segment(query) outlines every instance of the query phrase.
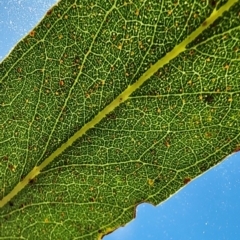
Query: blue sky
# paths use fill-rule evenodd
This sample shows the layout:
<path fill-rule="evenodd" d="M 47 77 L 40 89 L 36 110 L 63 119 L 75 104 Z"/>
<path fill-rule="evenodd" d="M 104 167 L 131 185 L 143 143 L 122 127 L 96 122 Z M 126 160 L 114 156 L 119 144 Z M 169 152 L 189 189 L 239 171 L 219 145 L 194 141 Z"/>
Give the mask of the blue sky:
<path fill-rule="evenodd" d="M 124 227 L 105 237 L 104 240 L 171 240 L 186 240 L 190 239 L 197 240 L 236 240 L 240 240 L 240 153 L 233 155 L 223 162 L 200 177 L 191 182 L 183 189 L 166 201 L 157 207 L 147 204 L 141 204 L 137 209 L 137 218 Z M 50 6 L 57 1 L 51 0 L 0 0 L 0 62 L 8 54 L 11 48 L 39 21 Z"/>

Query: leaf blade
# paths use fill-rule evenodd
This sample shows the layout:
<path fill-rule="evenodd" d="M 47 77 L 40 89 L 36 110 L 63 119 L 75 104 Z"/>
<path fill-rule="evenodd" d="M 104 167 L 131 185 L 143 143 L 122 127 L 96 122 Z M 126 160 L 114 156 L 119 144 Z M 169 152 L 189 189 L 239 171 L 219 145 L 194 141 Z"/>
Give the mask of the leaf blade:
<path fill-rule="evenodd" d="M 164 141 L 164 145 L 168 148 L 173 144 L 170 141 L 171 137 L 169 137 L 169 130 L 166 130 L 166 134 L 165 132 L 159 139 Z M 177 175 L 177 171 L 174 170 L 176 169 L 172 169 L 173 173 L 164 173 L 165 177 L 164 175 L 163 178 L 171 179 L 171 178 L 175 179 Z M 135 163 L 146 167 L 149 164 L 144 163 L 144 161 L 140 161 L 141 157 L 138 158 L 140 159 L 136 160 L 135 159 Z M 155 176 L 147 179 L 148 184 L 151 186 L 153 185 L 154 181 L 153 179 L 157 177 Z M 64 108 L 58 115 L 57 119 L 55 121 L 55 125 L 54 125 L 55 127 L 57 123 L 61 116 L 61 115 L 64 111 Z M 147 147 L 140 156 L 145 155 L 149 149 Z M 63 105 L 63 109 L 66 105 L 63 100 L 61 104 L 62 107 Z M 133 209 L 134 207 L 134 205 L 130 205 L 130 207 L 125 209 L 129 210 L 130 208 Z M 126 98 L 119 96 L 118 103 L 120 102 L 120 98 L 124 98 L 121 100 L 126 100 L 124 99 Z M 79 65 L 81 72 L 84 68 L 83 65 L 81 65 L 80 67 Z M 118 178 L 117 182 L 121 182 L 123 180 L 119 179 Z M 169 60 L 169 55 L 166 59 L 167 63 Z M 180 180 L 178 179 L 179 180 L 175 183 L 179 185 Z M 148 139 L 150 139 L 153 137 L 148 136 Z M 132 90 L 135 90 L 137 88 L 132 88 Z M 53 136 L 53 132 L 52 130 L 51 136 Z M 116 165 L 119 163 L 115 163 L 112 165 Z M 195 172 L 199 172 L 199 170 L 195 170 Z M 68 98 L 70 98 L 70 94 L 69 93 Z M 102 114 L 104 118 L 104 116 L 107 114 Z M 128 193 L 129 195 L 129 190 L 125 193 Z M 62 39 L 61 35 L 57 36 L 60 37 Z M 152 75 L 154 73 L 150 71 Z M 126 96 L 128 96 L 132 93 L 130 93 Z M 81 164 L 81 166 L 84 166 L 84 164 Z M 101 119 L 98 118 L 99 122 Z M 88 175 L 91 176 L 90 172 Z M 155 143 L 151 145 L 154 146 Z M 139 168 L 138 166 L 138 169 L 141 169 L 141 167 Z M 60 62 L 61 64 L 61 60 L 60 58 Z M 71 144 L 69 146 L 73 144 L 71 142 Z M 203 27 L 206 26 L 205 24 Z M 62 85 L 63 83 L 59 84 Z M 165 169 L 169 170 L 168 168 Z M 133 180 L 132 178 L 131 183 Z M 126 210 L 122 211 L 125 212 Z M 184 50 L 186 49 L 184 48 L 183 48 Z M 78 60 L 76 59 L 75 59 L 76 61 Z M 150 76 L 146 77 L 149 78 L 149 77 Z M 141 85 L 143 83 L 142 81 Z M 126 107 L 126 106 L 127 105 L 123 106 Z M 118 125 L 121 126 L 121 125 L 122 124 Z M 147 198 L 148 197 L 144 198 L 147 199 Z M 46 62 L 45 65 L 46 67 Z M 127 153 L 126 156 L 128 155 Z M 131 159 L 130 157 L 129 160 Z M 69 163 L 68 166 L 69 168 Z M 87 163 L 86 166 L 88 165 Z M 151 164 L 148 166 L 149 167 Z M 170 169 L 171 171 L 171 166 Z M 143 196 L 145 195 L 144 193 Z M 99 130 L 101 130 L 100 128 Z M 50 139 L 49 137 L 48 139 Z M 151 172 L 150 170 L 149 172 Z M 175 175 L 174 173 L 175 171 Z M 122 175 L 124 175 L 123 173 Z M 105 191 L 107 191 L 106 189 Z M 94 196 L 93 198 L 95 198 Z M 103 204 L 102 202 L 101 204 Z M 186 47 L 186 44 L 185 45 Z M 182 97 L 182 94 L 181 95 Z M 159 141 L 158 142 L 159 144 Z M 134 157 L 133 158 L 134 160 Z M 131 164 L 131 161 L 130 162 Z M 104 164 L 103 165 L 104 167 Z M 146 177 L 146 174 L 145 175 Z M 166 186 L 165 187 L 166 189 Z"/>

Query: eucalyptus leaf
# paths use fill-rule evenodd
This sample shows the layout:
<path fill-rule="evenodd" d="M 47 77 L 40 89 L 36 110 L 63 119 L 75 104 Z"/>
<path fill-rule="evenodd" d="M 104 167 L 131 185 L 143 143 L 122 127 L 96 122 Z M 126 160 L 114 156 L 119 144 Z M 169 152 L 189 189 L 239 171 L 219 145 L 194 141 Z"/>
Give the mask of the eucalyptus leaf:
<path fill-rule="evenodd" d="M 231 153 L 239 150 L 240 111 L 239 106 L 240 81 L 239 77 L 240 61 L 240 2 L 236 0 L 222 1 L 150 1 L 140 0 L 82 1 L 62 0 L 50 10 L 38 25 L 25 37 L 19 42 L 11 53 L 0 65 L 0 199 L 0 237 L 7 239 L 98 239 L 130 221 L 135 215 L 135 207 L 142 202 L 149 202 L 155 205 L 167 199 L 190 181 L 218 163 Z"/>

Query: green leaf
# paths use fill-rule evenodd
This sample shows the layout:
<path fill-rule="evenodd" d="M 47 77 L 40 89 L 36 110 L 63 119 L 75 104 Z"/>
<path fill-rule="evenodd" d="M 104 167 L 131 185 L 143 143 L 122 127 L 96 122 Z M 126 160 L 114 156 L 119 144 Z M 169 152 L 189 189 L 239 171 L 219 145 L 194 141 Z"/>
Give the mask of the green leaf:
<path fill-rule="evenodd" d="M 42 239 L 97 239 L 130 221 L 134 216 L 135 207 L 142 202 L 160 203 L 176 192 L 191 180 L 219 162 L 239 147 L 240 112 L 239 107 L 239 58 L 240 23 L 239 14 L 240 4 L 238 0 L 220 1 L 181 1 L 177 2 L 157 1 L 78 1 L 62 0 L 59 4 L 49 11 L 39 25 L 24 38 L 0 65 L 0 159 L 1 197 L 0 236 L 9 239 L 13 238 Z"/>

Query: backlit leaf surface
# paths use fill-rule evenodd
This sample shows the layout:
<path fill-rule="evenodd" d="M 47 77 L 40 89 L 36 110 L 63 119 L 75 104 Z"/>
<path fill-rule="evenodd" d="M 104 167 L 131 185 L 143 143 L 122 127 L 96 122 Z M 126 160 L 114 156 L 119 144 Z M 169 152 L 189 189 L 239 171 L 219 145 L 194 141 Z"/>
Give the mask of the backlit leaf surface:
<path fill-rule="evenodd" d="M 239 71 L 240 5 L 239 1 L 121 1 L 78 1 L 62 0 L 59 4 L 49 11 L 39 25 L 26 36 L 0 65 L 0 194 L 1 198 L 0 229 L 0 236 L 9 239 L 96 239 L 133 219 L 135 206 L 142 202 L 160 203 L 181 188 L 191 180 L 219 162 L 229 154 L 239 149 L 240 112 L 239 107 L 240 75 Z"/>

